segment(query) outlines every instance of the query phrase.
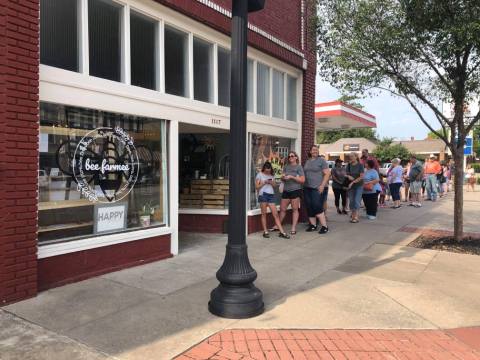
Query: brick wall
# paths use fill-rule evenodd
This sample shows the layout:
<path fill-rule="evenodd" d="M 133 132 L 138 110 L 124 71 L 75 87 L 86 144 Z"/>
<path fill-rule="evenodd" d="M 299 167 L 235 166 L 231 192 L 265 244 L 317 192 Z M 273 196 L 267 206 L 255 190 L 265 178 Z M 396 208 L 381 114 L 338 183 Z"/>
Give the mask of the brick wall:
<path fill-rule="evenodd" d="M 303 76 L 302 113 L 302 155 L 301 153 L 302 163 L 306 161 L 307 155 L 310 148 L 315 143 L 315 92 L 316 70 L 317 59 L 316 54 L 316 43 L 315 24 L 313 20 L 315 17 L 316 9 L 315 0 L 306 0 L 306 7 L 306 45 L 305 54 L 308 64 L 308 68 L 304 71 Z"/>
<path fill-rule="evenodd" d="M 39 17 L 39 0 L 0 0 L 1 15 L 0 20 L 0 197 L 1 206 L 0 227 L 0 305 L 33 296 L 37 293 L 37 219 L 38 125 L 39 127 L 38 107 Z"/>

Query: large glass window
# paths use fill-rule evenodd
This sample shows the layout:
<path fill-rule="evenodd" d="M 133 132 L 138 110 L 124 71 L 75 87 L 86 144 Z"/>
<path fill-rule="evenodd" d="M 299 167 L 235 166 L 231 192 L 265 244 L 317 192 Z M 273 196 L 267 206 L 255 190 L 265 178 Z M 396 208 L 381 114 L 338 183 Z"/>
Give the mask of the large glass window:
<path fill-rule="evenodd" d="M 78 5 L 77 0 L 41 0 L 40 5 L 41 16 L 40 19 L 40 55 L 41 63 L 47 65 L 73 71 L 79 71 L 79 56 Z"/>
<path fill-rule="evenodd" d="M 294 148 L 294 140 L 286 138 L 282 138 L 268 135 L 258 134 L 252 134 L 250 140 L 251 153 L 250 164 L 250 208 L 255 209 L 259 208 L 257 192 L 255 188 L 255 179 L 257 175 L 261 170 L 265 162 L 269 161 L 272 165 L 276 182 L 279 184 L 280 182 L 283 166 L 288 156 L 289 151 Z M 281 196 L 278 190 L 278 187 L 275 187 L 275 201 L 277 205 L 280 204 Z"/>
<path fill-rule="evenodd" d="M 253 113 L 254 111 L 254 61 L 250 59 L 248 59 L 247 68 L 247 111 Z"/>
<path fill-rule="evenodd" d="M 157 24 L 155 20 L 146 17 L 131 10 L 130 17 L 130 38 L 131 60 L 131 84 L 137 86 L 154 90 L 157 88 L 156 79 L 156 64 L 157 60 L 156 51 L 156 45 L 157 41 L 156 30 Z"/>
<path fill-rule="evenodd" d="M 284 88 L 285 90 L 284 81 L 284 73 L 280 72 L 276 70 L 272 70 L 272 99 L 273 117 L 280 118 L 284 119 L 284 109 L 285 101 Z"/>
<path fill-rule="evenodd" d="M 230 88 L 231 74 L 230 70 L 231 66 L 231 58 L 230 51 L 226 49 L 218 47 L 218 104 L 220 105 L 230 107 Z"/>
<path fill-rule="evenodd" d="M 180 164 L 179 169 L 180 193 L 179 197 L 180 203 L 180 208 L 213 209 L 224 209 L 228 208 L 229 193 L 229 139 L 230 141 L 229 133 L 222 133 L 181 133 L 179 137 L 179 144 Z"/>
<path fill-rule="evenodd" d="M 270 68 L 262 63 L 257 63 L 257 113 L 263 115 L 270 116 Z"/>
<path fill-rule="evenodd" d="M 40 108 L 39 209 L 39 225 L 38 234 L 40 244 L 91 237 L 101 234 L 121 232 L 167 225 L 167 179 L 166 122 L 161 120 L 42 102 Z"/>
<path fill-rule="evenodd" d="M 121 52 L 122 46 L 122 32 L 121 19 L 123 11 L 122 6 L 107 0 L 88 0 L 88 7 L 89 50 L 89 67 L 90 75 L 115 81 L 121 81 L 121 62 L 122 56 Z"/>
<path fill-rule="evenodd" d="M 188 42 L 188 34 L 185 33 L 168 26 L 166 26 L 164 35 L 165 39 L 165 89 L 167 93 L 185 97 L 189 97 L 189 73 L 188 69 L 189 65 Z"/>
<path fill-rule="evenodd" d="M 213 102 L 213 46 L 212 44 L 197 38 L 194 38 L 193 44 L 194 78 L 194 99 L 206 102 Z"/>
<path fill-rule="evenodd" d="M 296 121 L 297 119 L 297 79 L 288 75 L 287 76 L 287 119 L 292 121 Z"/>

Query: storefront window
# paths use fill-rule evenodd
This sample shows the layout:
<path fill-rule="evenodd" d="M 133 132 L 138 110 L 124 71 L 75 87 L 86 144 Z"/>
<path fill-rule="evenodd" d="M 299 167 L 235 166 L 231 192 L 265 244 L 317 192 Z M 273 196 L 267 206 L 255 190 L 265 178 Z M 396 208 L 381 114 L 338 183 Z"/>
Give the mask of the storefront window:
<path fill-rule="evenodd" d="M 131 59 L 131 84 L 137 86 L 153 90 L 157 89 L 156 78 L 156 63 L 157 59 L 156 52 L 156 46 L 157 38 L 156 33 L 157 25 L 156 21 L 133 11 L 130 12 L 130 37 Z"/>
<path fill-rule="evenodd" d="M 68 70 L 75 71 L 79 71 L 79 65 L 78 4 L 77 0 L 41 0 L 40 4 L 41 10 L 40 25 L 40 34 L 41 38 L 40 45 L 40 56 L 42 64 L 48 65 Z"/>
<path fill-rule="evenodd" d="M 218 47 L 218 105 L 229 107 L 230 105 L 230 88 L 231 74 L 230 70 L 231 62 L 231 58 L 230 51 L 226 49 Z"/>
<path fill-rule="evenodd" d="M 270 161 L 274 170 L 276 182 L 280 183 L 281 174 L 284 162 L 288 156 L 289 151 L 294 148 L 294 140 L 266 135 L 260 134 L 251 134 L 251 140 L 250 179 L 250 208 L 255 209 L 259 208 L 257 193 L 255 189 L 255 181 L 256 175 L 260 172 L 263 165 L 266 161 Z M 275 189 L 275 200 L 277 204 L 280 204 L 281 195 L 278 191 L 278 186 Z"/>
<path fill-rule="evenodd" d="M 297 119 L 297 79 L 288 75 L 287 76 L 287 120 L 296 121 Z"/>
<path fill-rule="evenodd" d="M 165 40 L 165 89 L 166 93 L 185 97 L 189 97 L 189 76 L 188 65 L 189 61 L 188 40 L 188 34 L 175 29 L 169 26 L 165 26 L 165 30 L 164 34 Z"/>
<path fill-rule="evenodd" d="M 229 133 L 211 133 L 181 133 L 179 137 L 180 167 L 179 165 L 180 195 L 180 208 L 185 209 L 228 209 L 229 185 Z"/>
<path fill-rule="evenodd" d="M 107 0 L 88 0 L 88 19 L 89 41 L 89 63 L 90 75 L 114 81 L 121 81 L 121 65 L 122 33 L 121 24 L 123 9 L 121 5 Z"/>
<path fill-rule="evenodd" d="M 194 76 L 194 99 L 196 100 L 213 103 L 213 44 L 207 42 L 197 38 L 194 38 L 193 45 Z"/>
<path fill-rule="evenodd" d="M 284 109 L 285 101 L 284 103 L 285 98 L 284 93 L 284 73 L 273 69 L 272 74 L 272 97 L 273 105 L 272 103 L 273 111 L 273 117 L 284 119 Z"/>
<path fill-rule="evenodd" d="M 39 213 L 39 244 L 91 237 L 111 233 L 116 233 L 167 225 L 167 157 L 166 144 L 167 128 L 164 120 L 133 116 L 42 102 L 40 106 Z"/>
<path fill-rule="evenodd" d="M 261 115 L 265 115 L 270 116 L 270 68 L 262 63 L 258 63 L 257 66 L 257 113 Z"/>

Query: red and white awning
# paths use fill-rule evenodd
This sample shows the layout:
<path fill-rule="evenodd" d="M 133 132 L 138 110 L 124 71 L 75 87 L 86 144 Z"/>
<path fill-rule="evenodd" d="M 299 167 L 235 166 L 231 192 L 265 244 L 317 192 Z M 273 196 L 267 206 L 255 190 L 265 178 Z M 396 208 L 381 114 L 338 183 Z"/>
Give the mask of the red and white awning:
<path fill-rule="evenodd" d="M 335 130 L 357 128 L 376 128 L 376 118 L 374 116 L 354 107 L 339 101 L 335 101 L 331 102 L 319 103 L 315 105 L 315 120 L 316 130 Z"/>

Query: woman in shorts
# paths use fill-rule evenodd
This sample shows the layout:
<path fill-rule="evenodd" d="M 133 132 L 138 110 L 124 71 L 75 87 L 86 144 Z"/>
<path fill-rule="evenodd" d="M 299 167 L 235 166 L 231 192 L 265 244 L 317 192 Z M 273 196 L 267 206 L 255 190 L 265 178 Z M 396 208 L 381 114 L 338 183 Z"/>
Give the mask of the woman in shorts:
<path fill-rule="evenodd" d="M 299 211 L 302 192 L 302 185 L 305 181 L 305 175 L 302 167 L 299 163 L 298 155 L 294 151 L 290 151 L 288 157 L 287 162 L 283 169 L 282 174 L 283 189 L 280 207 L 280 223 L 282 223 L 286 215 L 287 208 L 290 205 L 292 209 L 292 225 L 290 234 L 295 235 L 296 233 L 296 228 L 299 218 Z M 274 227 L 269 231 L 278 231 L 278 227 Z"/>
<path fill-rule="evenodd" d="M 276 186 L 273 174 L 273 169 L 271 163 L 267 161 L 264 164 L 261 171 L 257 174 L 255 183 L 256 189 L 258 192 L 258 200 L 261 210 L 261 221 L 263 229 L 263 238 L 270 238 L 269 232 L 267 229 L 267 209 L 270 208 L 275 224 L 280 231 L 279 236 L 286 239 L 291 238 L 285 232 L 280 222 L 274 198 L 274 186 Z"/>

